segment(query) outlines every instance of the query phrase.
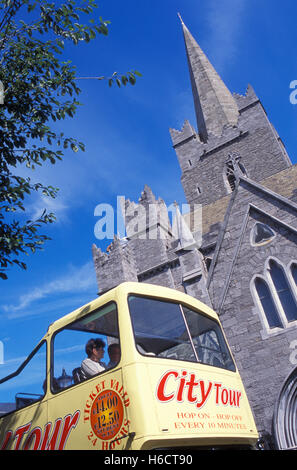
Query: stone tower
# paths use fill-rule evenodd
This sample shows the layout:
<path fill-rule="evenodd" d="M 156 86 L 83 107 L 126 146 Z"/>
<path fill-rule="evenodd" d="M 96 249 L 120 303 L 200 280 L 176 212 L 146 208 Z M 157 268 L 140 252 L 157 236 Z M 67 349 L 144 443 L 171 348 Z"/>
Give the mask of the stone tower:
<path fill-rule="evenodd" d="M 244 382 L 260 433 L 266 437 L 266 445 L 284 449 L 297 446 L 296 414 L 297 364 L 297 165 L 292 165 L 281 139 L 269 120 L 259 99 L 250 84 L 244 95 L 234 94 L 230 92 L 183 22 L 182 26 L 197 121 L 197 129 L 186 119 L 181 130 L 170 129 L 171 138 L 181 169 L 181 180 L 191 212 L 183 216 L 177 209 L 174 225 L 170 223 L 164 201 L 155 197 L 150 188 L 146 185 L 138 203 L 125 201 L 126 240 L 115 239 L 108 253 L 103 253 L 93 246 L 93 253 L 100 294 L 125 280 L 154 283 L 181 290 L 192 295 L 215 309 L 218 313 Z M 202 218 L 194 216 L 202 209 Z"/>
<path fill-rule="evenodd" d="M 252 86 L 248 85 L 245 95 L 231 94 L 186 26 L 181 20 L 198 129 L 186 120 L 181 130 L 170 129 L 171 138 L 181 169 L 181 181 L 188 204 L 201 204 L 203 208 L 203 241 L 201 249 L 209 265 L 212 258 L 218 235 L 232 193 L 235 188 L 236 177 L 246 177 L 256 181 L 260 181 L 293 166 L 280 138 L 269 120 L 263 107 Z M 201 229 L 190 224 L 193 233 Z"/>
<path fill-rule="evenodd" d="M 291 162 L 277 133 L 268 119 L 261 103 L 251 86 L 248 86 L 245 96 L 231 94 L 183 22 L 182 23 L 197 122 L 198 133 L 187 120 L 181 130 L 170 129 L 173 144 L 178 158 L 182 173 L 181 180 L 188 203 L 198 203 L 204 206 L 212 203 L 231 193 L 234 187 L 234 178 L 232 174 L 236 166 L 239 172 L 256 181 L 266 178 L 291 166 Z"/>
<path fill-rule="evenodd" d="M 169 219 L 168 209 L 161 198 L 157 199 L 149 186 L 145 185 L 144 189 L 137 203 L 126 199 L 123 212 L 127 235 L 125 239 L 121 240 L 116 236 L 105 254 L 94 243 L 93 248 L 93 256 L 100 295 L 124 281 L 132 281 L 147 282 L 181 290 L 197 297 L 210 306 L 210 301 L 206 286 L 206 267 L 202 255 L 197 248 L 197 244 L 178 208 L 174 210 L 175 216 L 172 224 Z"/>

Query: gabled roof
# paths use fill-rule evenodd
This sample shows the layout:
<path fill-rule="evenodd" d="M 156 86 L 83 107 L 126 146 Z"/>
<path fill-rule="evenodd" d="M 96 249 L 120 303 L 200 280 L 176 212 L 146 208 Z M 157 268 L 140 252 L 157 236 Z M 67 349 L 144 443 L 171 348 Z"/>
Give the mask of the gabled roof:
<path fill-rule="evenodd" d="M 230 249 L 230 241 L 226 237 L 232 228 L 231 223 L 233 214 L 236 221 L 236 230 L 239 230 L 237 238 L 234 242 L 228 257 L 224 254 L 224 264 L 225 280 L 220 299 L 214 307 L 218 312 L 223 304 L 224 300 L 231 278 L 234 266 L 241 246 L 247 223 L 252 211 L 256 212 L 263 215 L 274 223 L 285 228 L 293 233 L 297 234 L 297 204 L 289 199 L 256 182 L 245 177 L 239 177 L 235 191 L 232 193 L 218 237 L 213 259 L 210 268 L 207 283 L 209 289 L 214 281 L 216 267 L 218 263 L 222 248 L 228 246 Z M 293 170 L 295 174 L 295 167 Z"/>

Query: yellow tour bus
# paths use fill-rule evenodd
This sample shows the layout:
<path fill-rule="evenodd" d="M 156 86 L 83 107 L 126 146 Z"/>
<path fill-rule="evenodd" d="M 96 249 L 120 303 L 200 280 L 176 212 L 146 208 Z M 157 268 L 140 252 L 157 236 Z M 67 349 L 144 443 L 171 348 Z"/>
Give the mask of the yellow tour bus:
<path fill-rule="evenodd" d="M 0 449 L 4 450 L 122 450 L 235 449 L 253 449 L 257 445 L 258 435 L 245 390 L 216 313 L 198 300 L 176 290 L 148 284 L 126 282 L 109 291 L 88 304 L 61 318 L 50 325 L 46 334 L 33 351 L 15 372 L 0 380 Z"/>

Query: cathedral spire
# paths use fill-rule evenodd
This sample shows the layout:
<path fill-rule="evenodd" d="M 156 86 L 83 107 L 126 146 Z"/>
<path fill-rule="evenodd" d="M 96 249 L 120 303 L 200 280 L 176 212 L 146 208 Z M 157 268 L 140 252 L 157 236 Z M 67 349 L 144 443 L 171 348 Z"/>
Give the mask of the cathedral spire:
<path fill-rule="evenodd" d="M 217 136 L 221 136 L 224 125 L 236 126 L 239 114 L 237 105 L 232 95 L 215 70 L 185 25 L 179 13 L 178 15 L 182 25 L 188 62 L 196 115 L 198 130 L 200 138 L 203 142 L 207 142 L 209 133 L 211 133 Z"/>

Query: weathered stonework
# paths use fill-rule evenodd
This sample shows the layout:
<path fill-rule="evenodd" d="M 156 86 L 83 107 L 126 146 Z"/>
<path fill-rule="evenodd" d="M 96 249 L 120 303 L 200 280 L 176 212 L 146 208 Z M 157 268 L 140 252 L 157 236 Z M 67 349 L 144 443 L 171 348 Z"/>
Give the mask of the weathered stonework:
<path fill-rule="evenodd" d="M 275 258 L 285 266 L 289 266 L 290 262 L 296 259 L 297 229 L 297 205 L 287 200 L 281 200 L 268 192 L 243 181 L 240 181 L 224 230 L 223 236 L 213 261 L 208 280 L 208 286 L 213 306 L 219 313 L 225 331 L 232 349 L 254 411 L 258 429 L 270 431 L 275 403 L 280 391 L 280 386 L 293 368 L 290 358 L 291 351 L 290 345 L 297 335 L 297 321 L 291 323 L 287 328 L 268 330 L 264 325 L 262 313 L 255 303 L 255 295 L 252 281 L 254 276 L 263 274 L 265 262 L 270 258 Z M 262 246 L 252 246 L 250 233 L 257 220 L 270 226 L 277 235 L 269 244 Z M 221 279 L 226 279 L 221 290 L 217 290 Z"/>

